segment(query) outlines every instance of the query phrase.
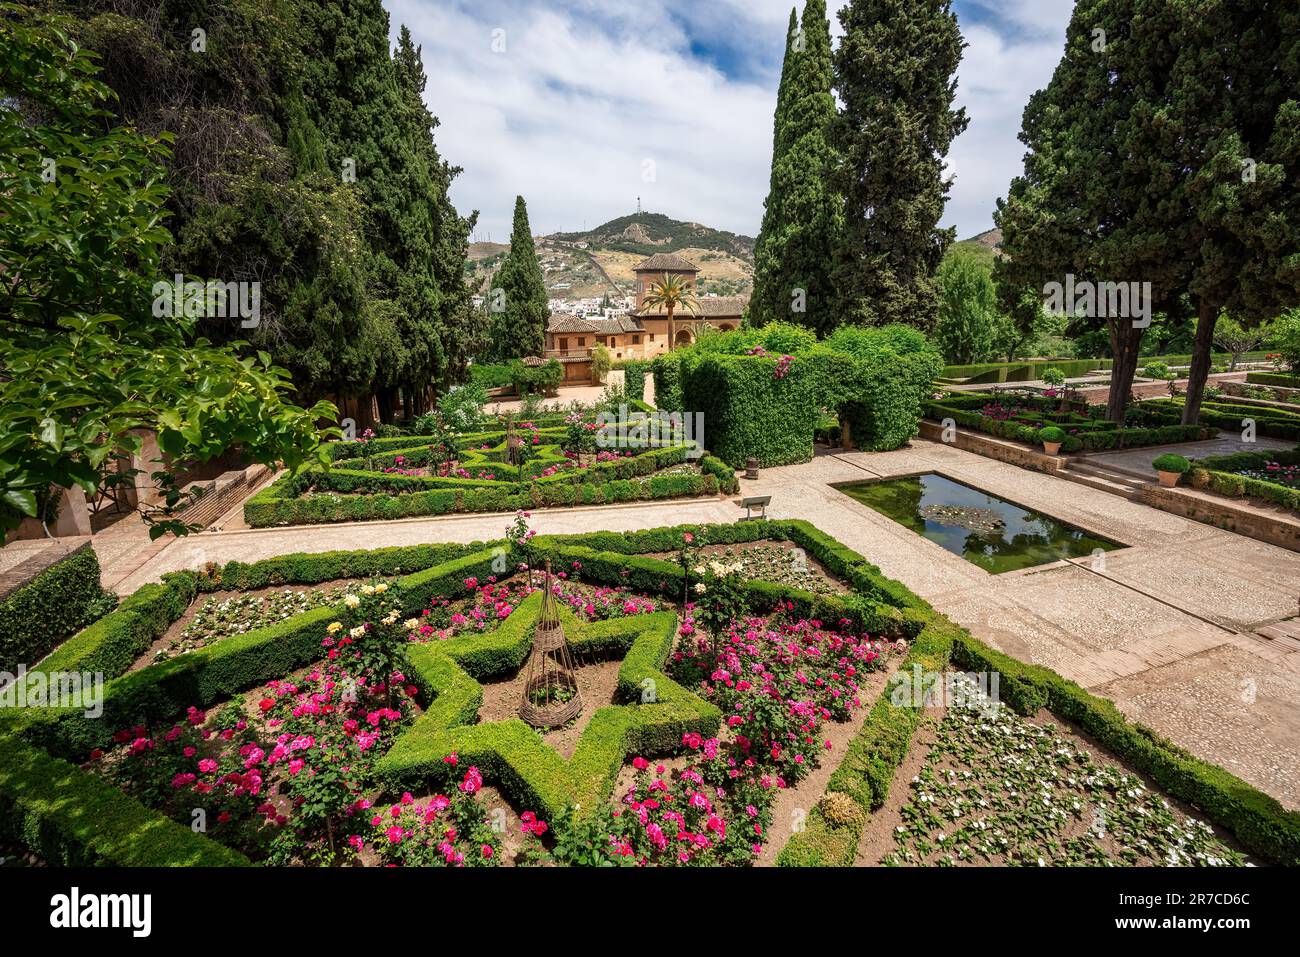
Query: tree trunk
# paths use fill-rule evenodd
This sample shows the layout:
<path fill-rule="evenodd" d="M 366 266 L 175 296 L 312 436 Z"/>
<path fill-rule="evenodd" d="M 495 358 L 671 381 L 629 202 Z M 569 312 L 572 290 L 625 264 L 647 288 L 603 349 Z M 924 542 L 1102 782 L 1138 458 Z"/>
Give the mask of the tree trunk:
<path fill-rule="evenodd" d="M 674 310 L 672 305 L 668 305 L 667 309 L 668 329 L 668 350 L 671 351 L 675 348 L 675 333 Z"/>
<path fill-rule="evenodd" d="M 1131 321 L 1126 319 L 1115 319 L 1108 322 L 1114 362 L 1111 372 L 1111 382 L 1107 406 L 1107 420 L 1122 424 L 1138 362 L 1138 353 L 1144 329 L 1133 326 Z"/>
<path fill-rule="evenodd" d="M 1218 314 L 1218 309 L 1202 300 L 1199 304 L 1193 356 L 1185 398 L 1181 421 L 1185 425 L 1192 425 L 1198 423 L 1201 404 L 1212 361 L 1213 336 Z"/>

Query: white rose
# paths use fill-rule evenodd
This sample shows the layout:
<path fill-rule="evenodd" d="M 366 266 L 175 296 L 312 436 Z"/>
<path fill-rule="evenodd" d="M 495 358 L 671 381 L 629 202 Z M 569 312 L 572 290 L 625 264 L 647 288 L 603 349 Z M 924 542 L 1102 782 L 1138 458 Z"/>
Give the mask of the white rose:
<path fill-rule="evenodd" d="M 349 594 L 345 596 L 344 601 L 345 605 L 350 608 L 356 608 L 360 603 L 359 597 L 353 594 Z"/>
<path fill-rule="evenodd" d="M 705 584 L 701 582 L 702 583 L 697 583 L 694 587 L 694 591 L 698 594 L 702 594 L 706 592 L 707 589 Z"/>
<path fill-rule="evenodd" d="M 358 626 L 352 629 L 351 629 L 349 633 L 352 638 L 357 639 L 365 635 L 365 630 L 364 626 Z"/>

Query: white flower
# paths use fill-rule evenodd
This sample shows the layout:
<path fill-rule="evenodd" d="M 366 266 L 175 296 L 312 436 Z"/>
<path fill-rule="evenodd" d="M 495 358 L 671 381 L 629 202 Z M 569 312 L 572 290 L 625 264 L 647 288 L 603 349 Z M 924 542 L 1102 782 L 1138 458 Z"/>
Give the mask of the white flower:
<path fill-rule="evenodd" d="M 404 626 L 408 631 L 417 629 L 419 627 L 419 623 L 418 619 L 412 618 L 404 622 Z"/>
<path fill-rule="evenodd" d="M 362 594 L 368 596 L 374 594 L 375 590 L 374 586 L 368 585 L 363 585 L 360 590 Z"/>
<path fill-rule="evenodd" d="M 356 608 L 360 603 L 360 598 L 354 594 L 347 594 L 344 599 L 344 604 L 349 608 Z"/>
<path fill-rule="evenodd" d="M 702 583 L 697 583 L 694 587 L 694 591 L 698 594 L 704 594 L 707 589 L 705 584 L 701 582 Z"/>
<path fill-rule="evenodd" d="M 378 594 L 384 594 L 388 589 L 388 585 L 382 582 L 374 587 L 374 592 Z"/>
<path fill-rule="evenodd" d="M 365 635 L 365 630 L 364 626 L 358 626 L 352 629 L 351 629 L 349 633 L 352 638 L 360 638 Z"/>

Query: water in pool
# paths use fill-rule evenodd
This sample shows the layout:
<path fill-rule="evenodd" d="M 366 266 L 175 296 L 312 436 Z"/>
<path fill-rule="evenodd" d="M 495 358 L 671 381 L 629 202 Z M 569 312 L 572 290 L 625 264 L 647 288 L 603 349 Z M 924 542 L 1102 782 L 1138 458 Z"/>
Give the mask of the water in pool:
<path fill-rule="evenodd" d="M 1093 535 L 1081 529 L 942 476 L 932 473 L 905 478 L 840 485 L 838 489 L 856 500 L 986 570 L 996 574 L 1119 548 L 1119 544 Z"/>

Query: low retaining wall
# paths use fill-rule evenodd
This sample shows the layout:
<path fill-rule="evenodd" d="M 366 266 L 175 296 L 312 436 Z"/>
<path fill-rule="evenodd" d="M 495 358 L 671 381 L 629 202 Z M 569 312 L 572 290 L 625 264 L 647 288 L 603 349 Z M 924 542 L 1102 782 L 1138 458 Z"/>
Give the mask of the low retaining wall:
<path fill-rule="evenodd" d="M 1021 467 L 1047 473 L 1056 473 L 1066 469 L 1067 458 L 1063 456 L 1049 456 L 1041 451 L 1019 443 L 1010 442 L 999 438 L 957 428 L 954 442 L 944 442 L 942 425 L 924 418 L 920 423 L 920 436 L 925 439 L 955 446 L 960 449 Z"/>
<path fill-rule="evenodd" d="M 1246 502 L 1226 498 L 1209 493 L 1180 488 L 1168 489 L 1153 484 L 1140 488 L 1138 502 L 1187 518 L 1294 551 L 1300 552 L 1300 518 L 1283 513 L 1254 506 Z"/>

